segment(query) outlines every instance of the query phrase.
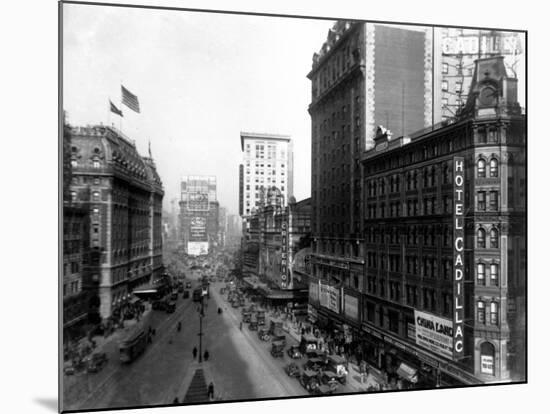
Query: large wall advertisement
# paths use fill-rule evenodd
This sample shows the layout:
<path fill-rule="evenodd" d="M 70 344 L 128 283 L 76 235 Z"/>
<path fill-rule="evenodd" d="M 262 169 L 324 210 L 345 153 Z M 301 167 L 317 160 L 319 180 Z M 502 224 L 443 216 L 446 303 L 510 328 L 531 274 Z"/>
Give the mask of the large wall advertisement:
<path fill-rule="evenodd" d="M 358 299 L 357 297 L 344 294 L 344 314 L 349 318 L 354 320 L 358 320 Z"/>
<path fill-rule="evenodd" d="M 464 352 L 464 260 L 464 157 L 454 157 L 453 161 L 454 195 L 453 224 L 453 230 L 454 240 L 453 249 L 454 251 L 453 272 L 453 353 L 452 357 L 456 360 L 462 359 Z"/>
<path fill-rule="evenodd" d="M 199 256 L 208 254 L 208 242 L 188 242 L 187 249 L 187 251 L 188 255 L 193 256 Z"/>
<path fill-rule="evenodd" d="M 320 284 L 319 289 L 320 287 L 320 305 L 329 309 L 336 313 L 340 313 L 340 292 L 337 288 L 324 284 Z"/>
<path fill-rule="evenodd" d="M 196 216 L 191 218 L 190 222 L 189 231 L 189 241 L 194 242 L 200 242 L 207 241 L 206 221 L 206 217 Z"/>
<path fill-rule="evenodd" d="M 414 312 L 416 343 L 417 344 L 433 352 L 450 359 L 453 357 L 453 321 L 438 317 L 432 314 L 415 310 Z"/>

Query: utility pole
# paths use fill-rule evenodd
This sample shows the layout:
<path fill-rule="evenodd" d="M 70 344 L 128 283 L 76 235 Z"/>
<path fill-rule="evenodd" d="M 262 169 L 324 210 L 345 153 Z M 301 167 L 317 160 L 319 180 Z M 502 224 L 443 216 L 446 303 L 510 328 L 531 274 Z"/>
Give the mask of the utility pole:
<path fill-rule="evenodd" d="M 203 334 L 202 329 L 202 321 L 204 314 L 204 304 L 203 299 L 204 301 L 204 296 L 201 296 L 200 305 L 201 303 L 199 314 L 199 332 L 198 337 L 199 335 L 199 363 L 202 363 L 202 338 Z"/>

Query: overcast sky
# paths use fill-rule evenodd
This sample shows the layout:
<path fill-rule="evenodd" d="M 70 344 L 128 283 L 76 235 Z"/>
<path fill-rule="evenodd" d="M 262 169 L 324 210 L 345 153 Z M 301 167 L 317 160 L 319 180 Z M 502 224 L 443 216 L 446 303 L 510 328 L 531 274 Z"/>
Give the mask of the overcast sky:
<path fill-rule="evenodd" d="M 181 178 L 187 175 L 213 175 L 217 177 L 218 201 L 232 213 L 238 213 L 238 165 L 242 162 L 239 131 L 277 133 L 290 135 L 294 143 L 294 195 L 298 201 L 310 196 L 310 117 L 307 110 L 311 94 L 310 81 L 305 77 L 311 68 L 312 54 L 321 48 L 334 21 L 196 12 L 68 4 L 63 4 L 63 105 L 71 125 L 113 124 L 136 142 L 139 153 L 147 155 L 148 141 L 165 189 L 164 208 L 170 210 L 170 200 L 180 197 L 179 190 Z M 138 115 L 120 104 L 120 87 L 121 83 L 138 97 L 142 111 Z M 124 111 L 122 122 L 119 117 L 109 111 L 109 98 Z M 524 66 L 518 71 L 520 100 L 523 105 Z"/>
<path fill-rule="evenodd" d="M 307 109 L 310 99 L 310 81 L 305 77 L 311 68 L 311 58 L 325 40 L 333 21 L 249 16 L 179 11 L 168 11 L 65 4 L 63 12 L 63 54 L 64 108 L 72 125 L 81 125 L 110 122 L 135 141 L 140 153 L 146 156 L 148 140 L 165 190 L 165 208 L 170 209 L 170 199 L 179 198 L 179 179 L 186 175 L 216 175 L 218 185 L 218 201 L 232 213 L 238 213 L 238 165 L 242 160 L 239 131 L 269 132 L 292 135 L 295 151 L 294 195 L 299 200 L 310 196 L 310 119 Z M 120 126 L 120 118 L 109 112 L 108 99 L 120 105 L 120 82 L 139 98 L 142 113 L 136 114 L 123 105 L 124 117 Z"/>

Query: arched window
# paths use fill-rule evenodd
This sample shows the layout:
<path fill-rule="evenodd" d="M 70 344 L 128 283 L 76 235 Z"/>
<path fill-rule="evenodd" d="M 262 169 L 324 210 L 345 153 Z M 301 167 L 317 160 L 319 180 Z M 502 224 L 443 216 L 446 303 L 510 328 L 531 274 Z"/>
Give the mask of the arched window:
<path fill-rule="evenodd" d="M 495 349 L 493 345 L 488 342 L 483 342 L 480 347 L 480 367 L 481 373 L 486 374 L 494 375 L 494 365 Z"/>
<path fill-rule="evenodd" d="M 481 300 L 477 302 L 477 321 L 482 324 L 485 324 L 485 303 Z"/>
<path fill-rule="evenodd" d="M 499 247 L 498 238 L 498 231 L 496 228 L 492 228 L 490 231 L 490 248 L 497 248 Z"/>
<path fill-rule="evenodd" d="M 477 266 L 477 284 L 482 286 L 485 285 L 485 264 L 481 263 L 478 263 Z"/>
<path fill-rule="evenodd" d="M 485 178 L 486 176 L 486 163 L 484 159 L 480 158 L 477 163 L 477 174 L 478 178 Z"/>
<path fill-rule="evenodd" d="M 486 246 L 486 233 L 484 229 L 483 228 L 479 228 L 477 232 L 477 247 L 480 248 L 485 248 Z"/>
<path fill-rule="evenodd" d="M 490 161 L 490 177 L 498 177 L 498 162 L 496 158 L 492 158 Z"/>

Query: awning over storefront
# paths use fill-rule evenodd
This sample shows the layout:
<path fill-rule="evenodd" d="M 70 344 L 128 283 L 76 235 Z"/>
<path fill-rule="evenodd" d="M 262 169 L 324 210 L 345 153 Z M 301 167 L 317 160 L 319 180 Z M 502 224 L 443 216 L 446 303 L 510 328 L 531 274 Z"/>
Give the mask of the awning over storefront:
<path fill-rule="evenodd" d="M 401 363 L 398 368 L 396 373 L 401 377 L 408 381 L 412 383 L 416 383 L 418 381 L 417 370 L 410 366 L 404 363 Z"/>
<path fill-rule="evenodd" d="M 147 285 L 134 289 L 132 293 L 135 295 L 157 293 L 157 287 L 154 287 L 150 285 Z M 138 298 L 137 298 L 138 300 L 140 299 Z"/>
<path fill-rule="evenodd" d="M 302 298 L 304 299 L 308 297 L 308 291 L 303 292 L 305 291 L 279 290 L 270 290 L 267 295 L 266 297 L 269 299 L 276 299 L 287 300 L 298 299 Z"/>

